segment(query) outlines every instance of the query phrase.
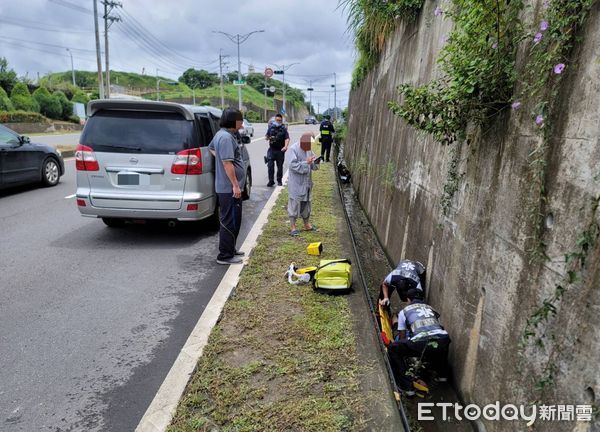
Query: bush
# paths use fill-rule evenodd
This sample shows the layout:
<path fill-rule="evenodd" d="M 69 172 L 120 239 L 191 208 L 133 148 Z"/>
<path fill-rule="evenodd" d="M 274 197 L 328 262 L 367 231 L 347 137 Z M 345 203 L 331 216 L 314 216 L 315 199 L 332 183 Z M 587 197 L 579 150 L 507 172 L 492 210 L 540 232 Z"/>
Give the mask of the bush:
<path fill-rule="evenodd" d="M 49 93 L 48 89 L 44 87 L 40 87 L 33 93 L 33 97 L 38 103 L 40 107 L 40 113 L 50 118 L 54 119 L 58 119 L 62 118 L 62 108 L 60 100 Z"/>
<path fill-rule="evenodd" d="M 22 83 L 17 83 L 12 89 L 10 98 L 15 110 L 27 111 L 34 112 L 40 112 L 40 107 L 38 103 L 31 95 L 26 84 Z"/>
<path fill-rule="evenodd" d="M 67 96 L 61 91 L 55 91 L 52 96 L 57 99 L 61 106 L 61 118 L 65 120 L 69 120 L 69 117 L 73 115 L 73 107 L 72 102 L 68 100 Z"/>
<path fill-rule="evenodd" d="M 13 104 L 5 91 L 1 86 L 0 89 L 0 111 L 10 111 L 14 110 Z"/>
<path fill-rule="evenodd" d="M 0 111 L 0 123 L 45 123 L 48 121 L 45 117 L 40 114 L 36 112 L 18 111 L 13 111 L 9 112 L 5 111 Z"/>
<path fill-rule="evenodd" d="M 71 99 L 71 102 L 80 103 L 84 103 L 82 104 L 87 105 L 90 100 L 90 99 L 82 90 L 78 89 L 76 89 Z"/>
<path fill-rule="evenodd" d="M 246 119 L 251 122 L 260 122 L 262 119 L 260 114 L 254 111 L 250 110 L 246 112 Z"/>

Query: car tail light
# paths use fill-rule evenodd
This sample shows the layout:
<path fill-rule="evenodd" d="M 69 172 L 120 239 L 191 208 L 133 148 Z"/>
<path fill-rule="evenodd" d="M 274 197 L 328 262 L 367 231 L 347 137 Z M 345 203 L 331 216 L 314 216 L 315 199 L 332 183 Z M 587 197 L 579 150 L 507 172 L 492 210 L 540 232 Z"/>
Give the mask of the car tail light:
<path fill-rule="evenodd" d="M 187 207 L 187 211 L 197 211 L 198 209 L 198 204 L 196 203 L 194 204 L 188 204 Z"/>
<path fill-rule="evenodd" d="M 185 150 L 178 152 L 172 165 L 171 170 L 171 174 L 188 175 L 198 175 L 202 174 L 202 160 L 200 148 L 195 148 L 193 149 Z"/>
<path fill-rule="evenodd" d="M 77 144 L 75 155 L 76 163 L 76 169 L 83 171 L 99 171 L 99 165 L 95 155 L 92 148 L 81 144 Z"/>
<path fill-rule="evenodd" d="M 77 199 L 77 204 L 78 206 L 85 207 L 86 205 L 85 200 L 81 199 Z"/>

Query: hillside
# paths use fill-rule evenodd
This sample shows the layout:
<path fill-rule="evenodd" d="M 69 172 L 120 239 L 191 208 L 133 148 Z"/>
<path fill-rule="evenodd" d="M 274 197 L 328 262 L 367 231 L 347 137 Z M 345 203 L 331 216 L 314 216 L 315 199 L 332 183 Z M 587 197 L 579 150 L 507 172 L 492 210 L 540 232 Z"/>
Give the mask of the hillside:
<path fill-rule="evenodd" d="M 111 70 L 111 85 L 120 87 L 119 92 L 143 97 L 149 99 L 156 99 L 156 76 Z M 273 85 L 276 89 L 275 95 L 267 96 L 266 101 L 264 94 L 250 85 L 243 86 L 243 104 L 262 109 L 266 108 L 272 110 L 276 105 L 276 101 L 282 101 L 282 89 L 280 81 L 274 81 L 268 85 Z M 158 75 L 161 100 L 182 100 L 187 99 L 192 100 L 193 92 L 187 85 Z M 46 85 L 50 88 L 62 88 L 72 85 L 72 75 L 69 71 L 48 74 L 41 79 L 41 83 Z M 88 71 L 75 71 L 76 81 L 78 86 L 91 92 L 97 89 L 98 82 L 96 72 Z M 220 85 L 214 85 L 208 88 L 195 90 L 195 97 L 198 104 L 210 100 L 213 104 L 220 99 Z M 303 107 L 303 97 L 301 91 L 287 86 L 288 90 L 287 101 L 297 109 Z M 227 105 L 238 99 L 237 87 L 231 84 L 224 84 L 224 94 Z M 257 81 L 254 76 L 252 82 Z"/>

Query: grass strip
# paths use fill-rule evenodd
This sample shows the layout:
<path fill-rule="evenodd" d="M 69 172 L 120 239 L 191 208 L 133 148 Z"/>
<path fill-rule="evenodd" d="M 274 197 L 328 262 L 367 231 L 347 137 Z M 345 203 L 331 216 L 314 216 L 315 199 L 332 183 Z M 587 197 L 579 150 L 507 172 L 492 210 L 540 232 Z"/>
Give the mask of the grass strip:
<path fill-rule="evenodd" d="M 287 190 L 281 194 L 233 295 L 225 305 L 221 319 L 210 335 L 209 341 L 181 400 L 168 432 L 221 430 L 226 431 L 345 431 L 360 430 L 364 420 L 365 408 L 361 399 L 358 376 L 359 368 L 349 306 L 347 297 L 314 293 L 310 285 L 289 285 L 283 276 L 291 261 L 299 266 L 318 265 L 320 258 L 343 258 L 341 244 L 337 231 L 341 215 L 335 195 L 335 181 L 332 164 L 322 164 L 322 168 L 313 174 L 314 188 L 312 220 L 320 232 L 303 232 L 298 238 L 290 237 L 287 219 Z M 324 249 L 322 257 L 309 256 L 306 251 L 307 244 L 323 240 Z"/>

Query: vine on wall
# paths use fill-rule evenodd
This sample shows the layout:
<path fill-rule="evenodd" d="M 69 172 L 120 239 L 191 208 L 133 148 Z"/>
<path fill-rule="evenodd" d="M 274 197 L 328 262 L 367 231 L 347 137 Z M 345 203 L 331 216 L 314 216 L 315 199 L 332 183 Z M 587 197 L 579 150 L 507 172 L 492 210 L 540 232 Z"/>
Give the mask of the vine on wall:
<path fill-rule="evenodd" d="M 403 103 L 389 102 L 390 109 L 412 126 L 429 133 L 442 144 L 449 144 L 464 137 L 468 122 L 482 124 L 485 120 L 510 104 L 515 77 L 516 46 L 522 36 L 519 14 L 523 7 L 523 1 L 517 0 L 508 2 L 496 0 L 452 0 L 452 6 L 445 10 L 438 7 L 433 14 L 453 19 L 455 26 L 441 52 L 438 60 L 443 76 L 426 84 L 416 87 L 410 84 L 401 84 L 398 89 L 403 98 Z"/>

